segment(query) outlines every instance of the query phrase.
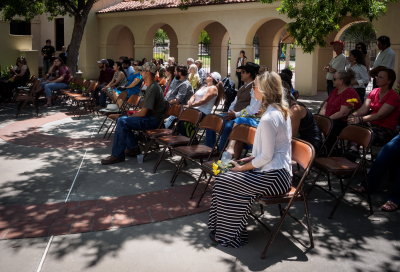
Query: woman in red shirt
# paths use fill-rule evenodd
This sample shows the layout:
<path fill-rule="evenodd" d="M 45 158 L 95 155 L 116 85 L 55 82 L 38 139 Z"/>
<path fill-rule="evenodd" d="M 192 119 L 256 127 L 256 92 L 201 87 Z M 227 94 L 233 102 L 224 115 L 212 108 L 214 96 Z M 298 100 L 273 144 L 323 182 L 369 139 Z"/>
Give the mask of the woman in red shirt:
<path fill-rule="evenodd" d="M 335 142 L 338 135 L 339 135 L 343 128 L 347 126 L 347 118 L 351 111 L 360 107 L 360 99 L 358 94 L 355 89 L 351 87 L 352 80 L 354 79 L 354 73 L 351 69 L 347 71 L 339 71 L 334 74 L 333 83 L 335 88 L 330 94 L 328 98 L 325 102 L 320 112 L 320 114 L 328 117 L 333 120 L 333 127 L 331 132 L 328 138 L 326 143 L 328 150 L 333 146 Z"/>
<path fill-rule="evenodd" d="M 396 134 L 396 128 L 399 123 L 400 111 L 400 97 L 392 88 L 396 78 L 395 72 L 391 69 L 384 69 L 377 74 L 376 81 L 378 88 L 371 91 L 361 108 L 350 115 L 348 119 L 348 124 L 365 124 L 371 127 L 374 133 L 374 145 L 383 145 L 390 141 Z"/>

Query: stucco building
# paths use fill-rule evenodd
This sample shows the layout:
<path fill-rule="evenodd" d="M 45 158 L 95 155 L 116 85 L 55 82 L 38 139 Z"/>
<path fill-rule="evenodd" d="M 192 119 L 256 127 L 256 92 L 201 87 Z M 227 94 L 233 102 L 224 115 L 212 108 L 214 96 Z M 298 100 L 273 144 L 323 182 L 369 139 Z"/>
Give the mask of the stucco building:
<path fill-rule="evenodd" d="M 151 59 L 153 55 L 153 41 L 155 32 L 161 28 L 167 33 L 170 42 L 169 47 L 170 55 L 175 57 L 179 62 L 184 63 L 188 57 L 197 58 L 199 33 L 203 30 L 207 31 L 211 38 L 210 50 L 211 54 L 211 70 L 220 71 L 223 76 L 228 73 L 228 41 L 232 60 L 236 60 L 241 50 L 245 50 L 250 61 L 254 55 L 253 40 L 256 35 L 259 41 L 259 54 L 260 64 L 267 66 L 271 70 L 277 70 L 278 45 L 286 35 L 286 24 L 291 21 L 285 16 L 276 11 L 279 3 L 265 4 L 252 0 L 200 1 L 185 10 L 179 8 L 180 0 L 131 1 L 127 0 L 99 0 L 94 6 L 88 20 L 81 46 L 78 66 L 86 78 L 95 78 L 99 75 L 96 60 L 103 58 L 117 58 L 122 55 L 130 56 L 136 59 L 146 58 Z M 57 35 L 54 22 L 48 22 L 43 14 L 32 21 L 32 36 L 17 36 L 8 34 L 8 23 L 0 22 L 0 34 L 8 40 L 0 45 L 0 64 L 5 65 L 13 62 L 18 55 L 26 55 L 33 70 L 40 64 L 40 49 L 46 39 L 55 40 Z M 296 48 L 296 86 L 303 94 L 310 95 L 325 89 L 325 73 L 322 69 L 334 55 L 330 47 L 324 48 L 317 47 L 312 54 L 304 54 L 300 48 Z M 391 38 L 392 46 L 396 53 L 396 73 L 400 72 L 400 37 L 398 29 L 398 16 L 400 12 L 400 2 L 389 5 L 387 14 L 373 22 L 377 36 L 386 35 Z M 355 23 L 365 21 L 361 18 L 346 18 L 338 32 L 333 33 L 325 39 L 329 42 L 339 38 L 345 29 Z M 64 17 L 64 41 L 68 43 L 72 33 L 72 18 Z M 230 61 L 230 71 L 235 71 L 236 61 Z"/>

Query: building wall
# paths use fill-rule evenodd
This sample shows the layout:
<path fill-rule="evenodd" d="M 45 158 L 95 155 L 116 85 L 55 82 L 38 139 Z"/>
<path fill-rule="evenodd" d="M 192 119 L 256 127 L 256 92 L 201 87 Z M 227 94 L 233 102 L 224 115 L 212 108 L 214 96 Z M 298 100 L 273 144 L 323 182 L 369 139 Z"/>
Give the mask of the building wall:
<path fill-rule="evenodd" d="M 137 59 L 152 58 L 153 40 L 155 31 L 159 28 L 166 30 L 171 40 L 171 53 L 180 63 L 184 63 L 188 57 L 197 58 L 198 37 L 201 30 L 206 29 L 212 38 L 211 50 L 212 54 L 211 68 L 220 72 L 224 77 L 227 73 L 227 40 L 231 42 L 230 46 L 232 59 L 230 66 L 232 78 L 236 80 L 234 75 L 236 60 L 239 55 L 240 50 L 245 50 L 249 60 L 253 60 L 253 48 L 252 41 L 257 32 L 260 42 L 260 64 L 266 66 L 271 70 L 277 70 L 277 47 L 285 26 L 290 20 L 276 11 L 278 3 L 269 5 L 258 3 L 249 3 L 192 7 L 184 11 L 177 8 L 170 8 L 140 11 L 96 14 L 97 11 L 123 0 L 101 0 L 95 3 L 88 20 L 81 46 L 79 60 L 79 67 L 85 78 L 93 79 L 98 77 L 97 60 L 103 58 L 117 58 L 122 55 L 128 55 Z M 15 37 L 8 34 L 8 24 L 0 21 L 0 36 L 7 37 L 6 41 L 0 44 L 0 65 L 8 65 L 15 62 L 15 59 L 22 51 L 28 51 L 30 67 L 35 61 L 39 67 L 41 63 L 40 49 L 48 38 L 55 41 L 54 22 L 48 22 L 46 15 L 42 15 L 32 20 L 32 36 Z M 323 91 L 326 87 L 324 67 L 334 55 L 331 47 L 317 48 L 312 54 L 304 54 L 300 48 L 296 48 L 296 86 L 303 95 L 314 95 L 318 89 Z M 400 53 L 400 35 L 398 35 L 398 22 L 397 18 L 400 13 L 400 2 L 390 4 L 386 15 L 373 22 L 378 35 L 388 35 L 392 41 L 392 47 L 397 55 L 395 71 L 399 73 Z M 330 35 L 325 39 L 328 43 L 338 37 L 344 28 L 348 27 L 352 23 L 363 19 L 346 18 L 342 24 L 342 29 Z M 73 18 L 65 16 L 65 44 L 69 43 L 73 28 Z"/>

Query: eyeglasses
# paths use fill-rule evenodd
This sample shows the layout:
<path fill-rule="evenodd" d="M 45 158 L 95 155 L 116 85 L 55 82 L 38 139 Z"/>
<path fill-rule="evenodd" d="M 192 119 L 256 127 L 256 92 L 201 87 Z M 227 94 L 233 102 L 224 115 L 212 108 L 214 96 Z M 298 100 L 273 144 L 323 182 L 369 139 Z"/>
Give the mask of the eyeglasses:
<path fill-rule="evenodd" d="M 242 70 L 241 69 L 241 74 L 243 74 L 248 73 L 246 71 Z"/>

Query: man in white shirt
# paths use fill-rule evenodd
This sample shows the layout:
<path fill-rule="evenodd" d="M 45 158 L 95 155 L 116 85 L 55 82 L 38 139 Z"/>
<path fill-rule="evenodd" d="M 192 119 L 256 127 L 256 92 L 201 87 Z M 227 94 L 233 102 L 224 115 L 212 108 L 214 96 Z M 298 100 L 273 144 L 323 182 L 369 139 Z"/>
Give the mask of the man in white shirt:
<path fill-rule="evenodd" d="M 235 99 L 232 103 L 227 113 L 224 114 L 224 129 L 222 133 L 219 141 L 218 146 L 219 151 L 223 151 L 225 144 L 228 139 L 230 133 L 233 128 L 235 119 L 242 116 L 244 117 L 251 116 L 257 114 L 261 106 L 262 101 L 256 99 L 254 93 L 253 87 L 253 83 L 259 71 L 260 66 L 252 62 L 248 62 L 244 65 L 237 68 L 241 70 L 241 79 L 245 84 L 239 88 L 237 95 Z M 206 140 L 206 145 L 210 147 L 214 146 L 215 140 L 215 134 L 211 131 L 207 131 Z"/>
<path fill-rule="evenodd" d="M 377 40 L 377 45 L 380 51 L 376 57 L 375 61 L 374 62 L 373 67 L 370 71 L 370 75 L 374 78 L 373 84 L 376 89 L 375 78 L 380 71 L 384 68 L 394 69 L 395 61 L 395 52 L 391 49 L 391 45 L 390 38 L 386 36 L 380 36 Z"/>
<path fill-rule="evenodd" d="M 327 85 L 327 89 L 328 95 L 331 93 L 334 88 L 333 83 L 334 74 L 338 71 L 345 70 L 347 63 L 346 57 L 343 53 L 344 46 L 344 42 L 339 40 L 329 43 L 332 45 L 334 52 L 335 50 L 336 56 L 332 58 L 328 65 L 324 68 L 327 73 L 326 75 Z"/>

